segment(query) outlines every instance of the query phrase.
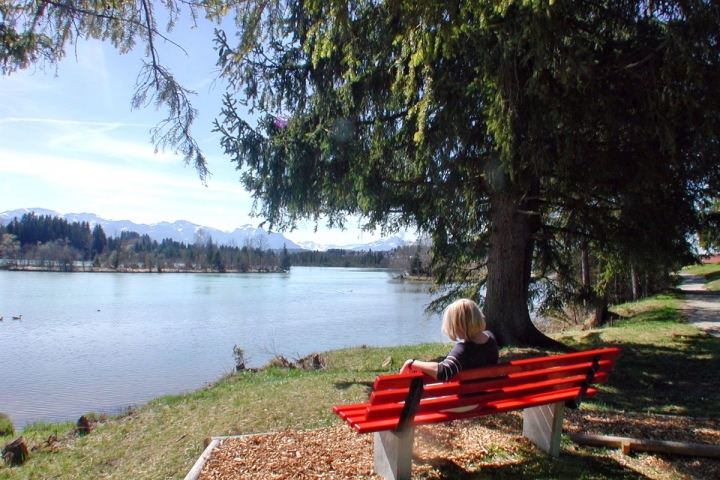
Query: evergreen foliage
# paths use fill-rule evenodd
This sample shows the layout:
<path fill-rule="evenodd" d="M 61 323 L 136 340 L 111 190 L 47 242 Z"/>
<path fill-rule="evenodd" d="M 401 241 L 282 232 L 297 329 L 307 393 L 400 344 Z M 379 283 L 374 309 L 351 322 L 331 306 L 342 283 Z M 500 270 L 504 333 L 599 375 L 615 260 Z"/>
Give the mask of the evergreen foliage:
<path fill-rule="evenodd" d="M 11 436 L 15 435 L 15 430 L 11 418 L 7 414 L 0 412 L 0 437 Z"/>
<path fill-rule="evenodd" d="M 58 216 L 41 215 L 37 216 L 34 212 L 23 215 L 21 219 L 14 218 L 4 229 L 7 233 L 15 236 L 22 246 L 33 246 L 60 241 L 65 243 L 68 247 L 75 250 L 82 260 L 90 260 L 92 252 L 93 238 L 88 222 L 76 222 L 70 223 L 66 220 Z M 98 226 L 100 230 L 98 236 L 102 231 L 102 227 Z"/>
<path fill-rule="evenodd" d="M 502 344 L 558 346 L 541 334 L 530 321 L 527 304 L 531 292 L 546 294 L 547 302 L 584 302 L 605 312 L 612 284 L 624 276 L 639 282 L 693 260 L 689 237 L 701 224 L 696 205 L 719 193 L 720 73 L 720 14 L 713 2 L 691 1 L 531 1 L 429 2 L 323 1 L 293 2 L 275 1 L 243 4 L 237 45 L 222 31 L 216 37 L 223 75 L 231 85 L 217 126 L 226 152 L 243 170 L 243 183 L 258 201 L 258 213 L 276 229 L 294 228 L 299 220 L 327 218 L 330 226 L 343 227 L 348 214 L 361 216 L 367 229 L 382 227 L 386 232 L 409 226 L 429 235 L 433 242 L 433 271 L 439 284 L 449 288 L 438 307 L 456 296 L 476 297 L 486 287 L 484 309 L 490 326 Z M 583 254 L 594 271 L 582 279 L 576 265 Z M 248 124 L 241 105 L 260 116 L 257 125 Z"/>
<path fill-rule="evenodd" d="M 362 251 L 355 251 L 340 249 L 330 249 L 326 251 L 309 251 L 292 253 L 290 257 L 293 265 L 300 266 L 319 266 L 364 268 L 362 267 L 383 268 L 387 267 L 387 257 L 384 252 Z"/>
<path fill-rule="evenodd" d="M 703 226 L 699 232 L 700 246 L 710 252 L 720 252 L 720 199 L 715 198 L 705 204 L 705 208 L 702 209 L 702 214 L 704 218 Z"/>
<path fill-rule="evenodd" d="M 292 265 L 292 261 L 291 260 L 285 243 L 283 246 L 281 253 L 280 260 L 280 269 L 284 271 L 289 271 Z"/>

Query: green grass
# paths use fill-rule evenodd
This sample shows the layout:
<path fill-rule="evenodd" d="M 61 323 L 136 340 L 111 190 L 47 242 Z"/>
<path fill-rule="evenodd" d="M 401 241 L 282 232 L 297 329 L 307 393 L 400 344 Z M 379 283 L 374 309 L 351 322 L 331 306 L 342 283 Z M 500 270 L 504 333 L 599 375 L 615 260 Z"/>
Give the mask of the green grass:
<path fill-rule="evenodd" d="M 7 436 L 11 436 L 15 434 L 14 426 L 9 416 L 4 413 L 0 413 L 0 437 Z"/>
<path fill-rule="evenodd" d="M 720 367 L 720 341 L 700 332 L 696 327 L 685 322 L 677 311 L 681 295 L 663 295 L 614 308 L 613 311 L 622 317 L 613 326 L 593 331 L 557 338 L 565 343 L 581 348 L 603 345 L 619 345 L 623 351 L 609 383 L 597 400 L 606 409 L 720 418 L 720 404 L 712 399 L 720 398 L 720 384 L 715 376 Z"/>
<path fill-rule="evenodd" d="M 718 269 L 708 272 L 705 276 L 707 282 L 705 286 L 706 289 L 712 291 L 720 291 L 720 264 L 717 264 Z"/>
<path fill-rule="evenodd" d="M 159 398 L 109 421 L 103 421 L 88 435 L 79 437 L 73 433 L 73 424 L 37 424 L 26 428 L 23 435 L 33 450 L 26 465 L 10 468 L 0 465 L 0 479 L 34 479 L 38 478 L 85 479 L 91 471 L 93 478 L 151 479 L 184 477 L 202 452 L 204 437 L 313 428 L 339 423 L 331 409 L 332 405 L 366 400 L 375 376 L 396 371 L 406 358 L 438 359 L 448 352 L 450 343 L 388 348 L 355 348 L 324 353 L 328 368 L 318 371 L 287 370 L 278 368 L 234 374 L 196 392 Z M 614 308 L 620 319 L 602 329 L 564 333 L 558 339 L 572 346 L 584 349 L 607 345 L 620 345 L 622 354 L 608 384 L 602 388 L 598 396 L 584 404 L 583 409 L 603 409 L 720 418 L 720 387 L 714 376 L 720 369 L 720 342 L 713 340 L 682 320 L 677 311 L 681 296 L 666 295 Z M 588 478 L 613 479 L 638 478 L 638 473 L 619 464 L 600 449 L 566 448 L 560 460 L 551 460 L 522 441 L 515 450 L 491 452 L 499 458 L 507 457 L 502 466 L 482 466 L 482 478 Z M 423 478 L 477 478 L 452 462 L 439 460 L 436 475 Z M 502 354 L 505 359 L 542 354 L 538 349 L 505 349 Z M 2 445 L 17 436 L 0 437 Z M 389 356 L 393 363 L 383 366 Z"/>

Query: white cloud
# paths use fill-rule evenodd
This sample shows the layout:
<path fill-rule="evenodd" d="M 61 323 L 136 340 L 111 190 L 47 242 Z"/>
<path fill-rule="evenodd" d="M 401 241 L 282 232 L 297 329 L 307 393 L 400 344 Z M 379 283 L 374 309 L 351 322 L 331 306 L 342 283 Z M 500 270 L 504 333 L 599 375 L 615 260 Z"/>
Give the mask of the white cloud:
<path fill-rule="evenodd" d="M 128 219 L 139 223 L 184 220 L 229 231 L 246 224 L 258 225 L 261 220 L 249 217 L 253 201 L 239 182 L 240 175 L 226 156 L 222 155 L 216 133 L 212 133 L 212 120 L 219 112 L 223 85 L 213 85 L 216 59 L 211 42 L 213 25 L 206 25 L 191 36 L 179 40 L 187 49 L 189 57 L 174 47 L 163 50 L 163 59 L 183 83 L 199 93 L 191 99 L 201 115 L 193 127 L 193 135 L 202 142 L 212 175 L 204 187 L 192 166 L 185 167 L 181 158 L 170 151 L 154 153 L 149 131 L 166 114 L 151 107 L 131 112 L 130 102 L 136 78 L 141 66 L 142 51 L 120 56 L 110 45 L 97 41 L 79 42 L 76 56 L 73 52 L 54 69 L 19 72 L 0 80 L 0 211 L 32 207 L 48 208 L 63 213 L 91 212 L 110 219 Z M 313 224 L 307 224 L 287 237 L 345 244 L 377 237 L 359 233 L 354 223 L 349 223 L 349 231 L 328 230 L 321 224 L 316 235 Z"/>
<path fill-rule="evenodd" d="M 5 201 L 12 201 L 18 207 L 43 207 L 66 213 L 80 211 L 89 211 L 117 218 L 149 223 L 184 219 L 218 228 L 229 229 L 251 221 L 248 216 L 251 206 L 249 196 L 237 182 L 237 176 L 217 175 L 209 179 L 207 188 L 202 185 L 193 169 L 184 168 L 180 158 L 168 155 L 174 162 L 163 161 L 149 167 L 147 162 L 122 155 L 120 160 L 105 161 L 69 156 L 64 153 L 52 154 L 0 149 L 0 174 L 3 178 L 6 191 Z M 11 205 L 4 205 L 1 209 L 16 208 Z M 238 221 L 243 223 L 233 225 L 230 221 Z M 123 148 L 126 153 L 130 148 Z"/>
<path fill-rule="evenodd" d="M 102 127 L 106 129 L 113 129 L 120 126 L 133 127 L 150 127 L 153 125 L 139 123 L 135 124 L 129 123 L 123 124 L 107 122 L 95 122 L 72 120 L 62 119 L 44 118 L 22 117 L 5 117 L 0 119 L 0 124 L 4 123 L 8 124 L 17 123 L 19 124 L 24 123 L 34 124 L 32 123 L 66 126 L 73 126 L 77 125 L 84 126 L 91 126 Z"/>

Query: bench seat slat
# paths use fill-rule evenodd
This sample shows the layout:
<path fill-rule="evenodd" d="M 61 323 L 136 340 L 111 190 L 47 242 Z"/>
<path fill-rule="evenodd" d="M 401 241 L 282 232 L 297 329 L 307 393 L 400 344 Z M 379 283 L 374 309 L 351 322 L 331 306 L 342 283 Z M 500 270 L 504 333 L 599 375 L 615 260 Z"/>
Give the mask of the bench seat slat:
<path fill-rule="evenodd" d="M 358 407 L 356 408 L 342 408 L 334 407 L 333 410 L 339 417 L 346 421 L 350 417 L 364 416 L 367 410 L 368 404 L 358 404 L 351 407 Z M 348 406 L 339 406 L 342 407 L 350 407 Z"/>
<path fill-rule="evenodd" d="M 513 398 L 539 395 L 562 390 L 573 389 L 578 392 L 585 379 L 585 374 L 572 377 L 547 380 L 533 383 L 528 383 L 487 391 L 481 391 L 474 395 L 462 394 L 455 394 L 427 397 L 422 399 L 417 412 L 419 414 L 441 410 L 500 401 Z M 397 417 L 402 409 L 404 402 L 397 402 L 383 405 L 370 405 L 366 410 L 366 420 Z M 604 372 L 596 376 L 598 383 L 608 378 L 608 374 Z"/>
<path fill-rule="evenodd" d="M 353 404 L 337 405 L 333 407 L 333 412 L 337 414 L 339 414 L 344 411 L 359 409 L 363 409 L 370 405 L 367 401 L 363 403 Z"/>
<path fill-rule="evenodd" d="M 503 400 L 481 405 L 476 409 L 465 412 L 441 412 L 419 413 L 415 417 L 412 425 L 430 424 L 500 413 L 542 405 L 567 401 L 575 398 L 578 388 L 572 388 L 555 392 Z M 378 420 L 367 420 L 362 414 L 358 416 L 352 416 L 345 419 L 348 424 L 358 433 L 369 433 L 387 430 L 394 430 L 398 423 L 398 418 L 386 418 Z M 597 394 L 596 389 L 589 388 L 585 397 L 591 397 Z"/>
<path fill-rule="evenodd" d="M 511 374 L 504 377 L 483 379 L 474 381 L 461 381 L 453 380 L 443 383 L 434 383 L 425 386 L 424 397 L 449 395 L 456 394 L 460 395 L 471 394 L 496 389 L 560 378 L 580 375 L 584 377 L 593 362 L 585 362 L 577 365 L 564 366 L 559 368 L 548 368 L 535 371 L 529 371 Z M 378 405 L 403 401 L 407 397 L 408 389 L 402 388 L 393 390 L 385 390 L 371 393 L 369 404 Z M 598 374 L 610 372 L 615 364 L 612 360 L 607 359 L 599 362 Z M 598 379 L 592 383 L 601 383 Z"/>
<path fill-rule="evenodd" d="M 561 403 L 574 398 L 577 393 L 577 389 L 571 389 L 520 398 L 510 399 L 483 405 L 477 409 L 466 412 L 437 412 L 416 416 L 417 421 L 416 425 L 435 423 L 487 415 L 517 410 L 543 405 L 555 403 Z M 590 397 L 597 394 L 597 390 L 593 388 L 589 388 L 586 397 Z"/>

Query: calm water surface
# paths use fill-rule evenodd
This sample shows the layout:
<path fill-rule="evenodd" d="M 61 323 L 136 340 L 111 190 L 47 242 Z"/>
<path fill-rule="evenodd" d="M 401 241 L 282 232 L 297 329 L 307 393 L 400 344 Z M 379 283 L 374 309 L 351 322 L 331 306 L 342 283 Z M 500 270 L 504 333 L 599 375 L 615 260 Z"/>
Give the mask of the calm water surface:
<path fill-rule="evenodd" d="M 112 413 L 162 395 L 195 390 L 234 369 L 233 345 L 241 346 L 250 358 L 250 366 L 262 366 L 276 353 L 296 359 L 311 353 L 358 345 L 383 346 L 442 341 L 439 316 L 426 317 L 423 310 L 432 298 L 420 286 L 392 281 L 386 271 L 296 267 L 288 274 L 149 274 L 0 272 L 0 355 L 0 412 L 9 414 L 17 429 L 36 421 L 73 421 L 88 411 Z M 21 321 L 10 318 L 22 314 Z"/>

